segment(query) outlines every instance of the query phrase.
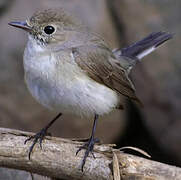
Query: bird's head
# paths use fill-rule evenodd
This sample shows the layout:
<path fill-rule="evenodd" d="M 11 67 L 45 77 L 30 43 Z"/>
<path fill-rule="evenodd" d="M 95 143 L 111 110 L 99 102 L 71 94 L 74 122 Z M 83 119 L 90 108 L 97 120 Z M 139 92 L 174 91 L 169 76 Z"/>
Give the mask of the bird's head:
<path fill-rule="evenodd" d="M 77 28 L 79 28 L 81 23 L 76 19 L 68 14 L 62 9 L 46 9 L 48 10 L 41 11 L 34 13 L 32 17 L 24 22 L 10 22 L 9 25 L 19 28 L 23 29 L 29 33 L 31 37 L 37 41 L 37 43 L 44 45 L 51 44 L 62 43 L 68 40 L 71 36 L 71 34 L 66 32 L 71 32 L 71 30 L 73 30 Z"/>

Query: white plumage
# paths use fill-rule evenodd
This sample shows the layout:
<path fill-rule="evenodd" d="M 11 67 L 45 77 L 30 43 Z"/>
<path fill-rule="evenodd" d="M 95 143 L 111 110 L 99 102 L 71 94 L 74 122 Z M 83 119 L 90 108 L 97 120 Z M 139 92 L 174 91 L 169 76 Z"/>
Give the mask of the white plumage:
<path fill-rule="evenodd" d="M 154 46 L 151 47 L 142 52 L 136 56 L 138 59 L 141 59 L 152 52 L 156 49 Z"/>
<path fill-rule="evenodd" d="M 81 116 L 94 116 L 95 114 L 102 115 L 111 111 L 118 105 L 119 99 L 117 93 L 109 88 L 103 85 L 98 83 L 87 76 L 83 70 L 78 67 L 74 61 L 71 51 L 59 51 L 58 54 L 54 53 L 53 54 L 49 51 L 37 44 L 33 38 L 29 35 L 29 39 L 24 55 L 25 80 L 27 84 L 28 88 L 33 96 L 43 105 L 49 108 L 63 113 L 64 114 L 75 114 Z M 71 60 L 69 61 L 63 57 L 69 55 Z M 58 61 L 56 60 L 58 57 Z"/>

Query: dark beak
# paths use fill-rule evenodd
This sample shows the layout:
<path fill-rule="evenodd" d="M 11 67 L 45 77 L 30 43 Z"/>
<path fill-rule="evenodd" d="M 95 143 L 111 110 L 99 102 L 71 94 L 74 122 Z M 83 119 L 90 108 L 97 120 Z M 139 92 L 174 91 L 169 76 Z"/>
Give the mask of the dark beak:
<path fill-rule="evenodd" d="M 8 23 L 8 24 L 15 27 L 20 28 L 28 32 L 31 32 L 32 30 L 32 28 L 25 22 L 12 22 Z"/>

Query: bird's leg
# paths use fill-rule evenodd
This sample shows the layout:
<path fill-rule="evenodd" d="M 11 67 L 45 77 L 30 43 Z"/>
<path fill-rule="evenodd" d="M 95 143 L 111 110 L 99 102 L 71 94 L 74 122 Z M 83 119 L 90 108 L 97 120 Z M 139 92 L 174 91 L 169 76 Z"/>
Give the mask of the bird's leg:
<path fill-rule="evenodd" d="M 34 139 L 32 144 L 29 149 L 29 156 L 28 154 L 29 160 L 31 155 L 31 154 L 34 147 L 37 142 L 39 141 L 39 143 L 42 150 L 42 142 L 44 138 L 47 134 L 47 131 L 50 127 L 62 114 L 63 113 L 59 113 L 53 120 L 48 123 L 45 127 L 40 130 L 41 131 L 35 134 L 36 135 L 31 136 L 27 139 L 26 139 L 24 143 L 26 144 L 26 143 L 32 139 Z"/>
<path fill-rule="evenodd" d="M 99 115 L 95 114 L 93 126 L 91 135 L 87 142 L 77 150 L 76 155 L 83 149 L 86 149 L 83 159 L 81 163 L 81 169 L 83 173 L 83 168 L 85 164 L 86 160 L 86 159 L 88 156 L 90 152 L 91 152 L 91 153 L 95 159 L 95 157 L 93 152 L 94 144 L 99 142 L 99 139 L 98 138 L 94 138 L 95 130 L 96 130 L 96 126 L 98 118 L 98 116 Z"/>

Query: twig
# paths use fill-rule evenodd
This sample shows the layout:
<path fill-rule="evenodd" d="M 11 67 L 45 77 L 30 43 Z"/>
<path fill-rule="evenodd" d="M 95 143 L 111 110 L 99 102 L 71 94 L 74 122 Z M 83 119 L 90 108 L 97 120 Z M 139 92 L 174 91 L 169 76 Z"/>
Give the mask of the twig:
<path fill-rule="evenodd" d="M 131 155 L 126 154 L 119 151 L 115 149 L 113 149 L 113 145 L 95 145 L 95 153 L 96 159 L 90 156 L 87 160 L 84 169 L 83 174 L 80 169 L 80 163 L 84 154 L 83 150 L 77 157 L 75 154 L 77 147 L 82 144 L 79 142 L 66 139 L 52 137 L 48 137 L 44 140 L 43 145 L 43 150 L 40 149 L 39 145 L 36 145 L 31 157 L 31 160 L 28 159 L 28 149 L 30 144 L 24 145 L 24 140 L 29 136 L 33 134 L 31 133 L 9 129 L 0 128 L 0 166 L 5 167 L 24 170 L 35 173 L 45 176 L 56 178 L 67 179 L 87 179 L 85 180 L 93 179 L 91 180 L 113 179 L 113 174 L 117 174 L 117 180 L 119 176 L 118 173 L 119 171 L 121 179 L 129 179 L 134 177 L 134 179 L 145 179 L 154 180 L 158 179 L 171 180 L 177 180 L 181 179 L 181 169 L 177 167 L 168 165 Z M 113 170 L 113 164 L 117 169 Z M 113 156 L 113 151 L 114 153 L 114 159 Z"/>

